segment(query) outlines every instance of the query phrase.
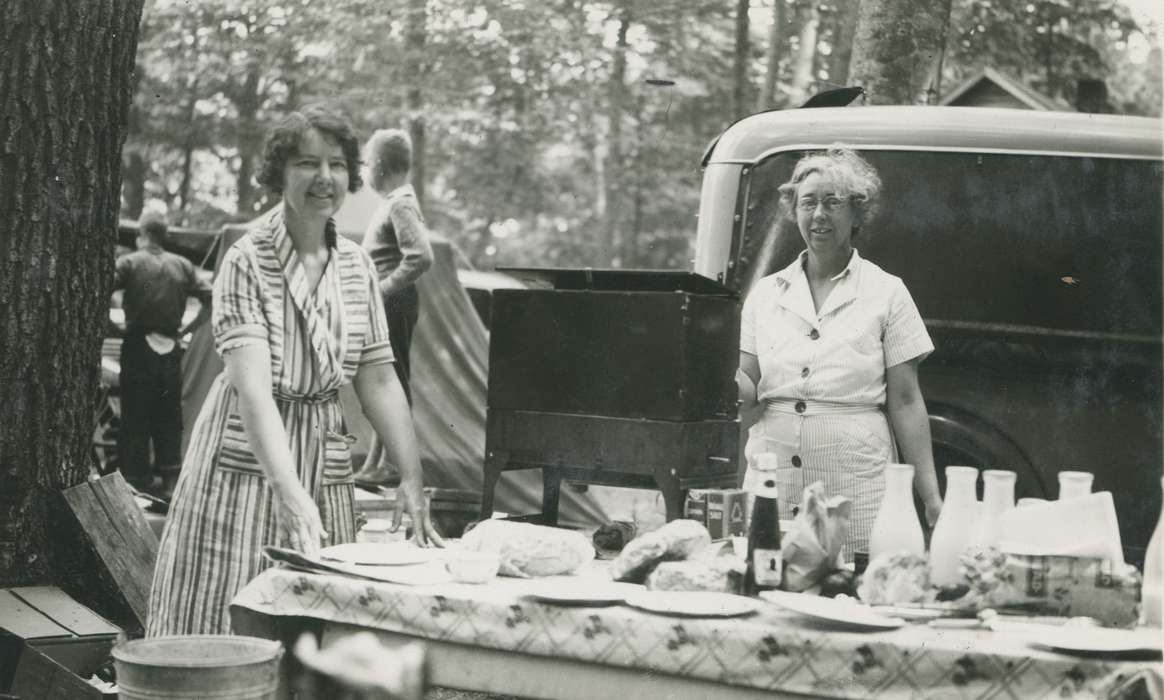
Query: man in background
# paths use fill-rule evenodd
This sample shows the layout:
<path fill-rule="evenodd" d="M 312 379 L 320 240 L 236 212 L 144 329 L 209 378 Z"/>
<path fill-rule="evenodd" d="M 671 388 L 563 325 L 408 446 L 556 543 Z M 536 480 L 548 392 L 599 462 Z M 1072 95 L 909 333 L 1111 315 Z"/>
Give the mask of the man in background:
<path fill-rule="evenodd" d="M 168 498 L 176 482 L 181 463 L 182 416 L 181 411 L 181 338 L 206 321 L 209 315 L 212 292 L 209 282 L 200 278 L 194 265 L 183 257 L 163 250 L 168 231 L 164 215 L 149 211 L 140 220 L 136 251 L 122 256 L 116 262 L 115 290 L 124 290 L 123 303 L 126 329 L 121 350 L 120 370 L 121 420 L 118 438 L 118 454 L 122 474 L 134 488 Z M 189 296 L 199 299 L 201 307 L 196 317 L 183 328 L 182 323 Z M 160 477 L 160 488 L 155 485 L 155 473 Z"/>

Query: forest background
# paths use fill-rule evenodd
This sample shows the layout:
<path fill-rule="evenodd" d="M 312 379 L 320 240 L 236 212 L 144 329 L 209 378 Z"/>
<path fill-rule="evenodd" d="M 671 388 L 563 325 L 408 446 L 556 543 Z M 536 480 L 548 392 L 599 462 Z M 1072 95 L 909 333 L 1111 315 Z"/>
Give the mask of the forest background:
<path fill-rule="evenodd" d="M 123 160 L 122 217 L 137 218 L 145 207 L 167 210 L 172 225 L 215 231 L 226 222 L 249 220 L 271 204 L 253 180 L 264 129 L 294 107 L 319 99 L 335 100 L 348 110 L 365 136 L 378 127 L 409 129 L 419 151 L 413 177 L 431 228 L 453 240 L 479 269 L 503 265 L 686 268 L 695 228 L 702 150 L 732 121 L 751 112 L 797 106 L 815 92 L 848 84 L 859 11 L 877 11 L 886 0 L 609 0 L 335 0 L 146 0 L 137 54 L 135 94 Z M 898 0 L 893 32 L 875 37 L 884 44 L 925 35 L 932 45 L 921 86 L 907 101 L 935 104 L 984 66 L 1002 71 L 1071 108 L 1078 79 L 1103 79 L 1112 112 L 1159 116 L 1163 99 L 1159 20 L 1126 0 Z M 869 103 L 901 103 L 901 97 L 870 90 Z"/>

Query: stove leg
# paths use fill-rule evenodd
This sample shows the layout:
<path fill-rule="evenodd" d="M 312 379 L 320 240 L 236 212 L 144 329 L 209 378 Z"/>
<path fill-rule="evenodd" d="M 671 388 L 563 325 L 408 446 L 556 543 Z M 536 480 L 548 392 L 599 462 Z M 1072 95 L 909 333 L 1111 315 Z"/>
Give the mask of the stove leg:
<path fill-rule="evenodd" d="M 542 466 L 543 488 L 542 511 L 543 524 L 552 526 L 558 524 L 559 504 L 561 485 L 561 472 L 557 467 Z"/>
<path fill-rule="evenodd" d="M 484 469 L 482 495 L 480 514 L 481 519 L 487 519 L 491 517 L 494 510 L 494 492 L 502 472 L 508 463 L 508 452 L 503 450 L 489 450 L 487 454 Z"/>

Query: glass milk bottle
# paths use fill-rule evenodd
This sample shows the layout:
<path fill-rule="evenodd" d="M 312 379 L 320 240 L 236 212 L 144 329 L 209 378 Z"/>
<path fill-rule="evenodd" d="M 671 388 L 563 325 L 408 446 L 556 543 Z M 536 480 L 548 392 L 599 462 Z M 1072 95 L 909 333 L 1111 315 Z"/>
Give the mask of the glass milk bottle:
<path fill-rule="evenodd" d="M 1064 500 L 1090 495 L 1093 479 L 1093 474 L 1082 471 L 1060 471 L 1058 475 L 1059 489 L 1059 500 Z"/>
<path fill-rule="evenodd" d="M 940 587 L 958 582 L 961 554 L 969 543 L 977 517 L 976 489 L 978 478 L 978 469 L 966 466 L 948 466 L 945 471 L 946 477 L 946 489 L 942 510 L 934 529 L 930 547 L 931 582 Z"/>
<path fill-rule="evenodd" d="M 1158 628 L 1164 625 L 1164 613 L 1161 608 L 1164 603 L 1164 509 L 1161 515 L 1149 543 L 1145 557 L 1143 576 L 1142 593 L 1141 624 Z M 1164 479 L 1161 479 L 1162 488 L 1164 488 Z"/>
<path fill-rule="evenodd" d="M 971 545 L 979 547 L 997 547 L 1002 537 L 1000 526 L 1000 519 L 1003 514 L 1015 507 L 1014 495 L 1016 478 L 1015 472 L 1002 470 L 986 470 L 982 473 L 984 486 L 981 516 L 974 528 L 974 533 L 971 537 Z"/>
<path fill-rule="evenodd" d="M 873 562 L 880 554 L 904 550 L 919 556 L 924 556 L 925 552 L 923 533 L 914 503 L 912 486 L 914 471 L 914 465 L 893 463 L 885 465 L 885 492 L 871 531 L 869 543 L 869 562 Z"/>

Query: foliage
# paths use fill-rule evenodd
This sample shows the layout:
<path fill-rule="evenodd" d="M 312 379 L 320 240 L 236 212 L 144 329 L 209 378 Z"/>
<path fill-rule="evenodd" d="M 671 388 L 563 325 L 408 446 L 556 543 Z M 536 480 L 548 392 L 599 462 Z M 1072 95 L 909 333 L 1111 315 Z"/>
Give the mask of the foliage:
<path fill-rule="evenodd" d="M 140 76 L 131 146 L 146 155 L 148 197 L 166 202 L 178 223 L 212 228 L 229 219 L 247 219 L 269 204 L 249 183 L 263 128 L 293 106 L 324 97 L 346 106 L 362 132 L 424 122 L 425 212 L 433 228 L 457 241 L 477 266 L 516 265 L 688 267 L 699 193 L 699 160 L 705 146 L 732 121 L 736 1 L 722 0 L 336 0 L 327 3 L 304 0 L 149 0 L 138 61 Z M 1127 70 L 1123 43 L 1139 29 L 1113 0 L 953 0 L 944 69 L 947 89 L 984 64 L 1003 69 L 1057 96 L 1068 97 L 1078 76 L 1108 77 L 1115 106 L 1122 111 L 1150 111 L 1160 95 L 1147 70 Z M 800 36 L 801 3 L 790 0 L 752 0 L 746 77 L 755 96 L 764 80 L 773 3 L 780 3 L 784 22 L 770 106 L 788 106 Z M 852 38 L 856 0 L 821 1 L 810 91 L 829 87 Z M 410 11 L 423 9 L 422 43 L 408 43 Z M 626 48 L 621 58 L 617 38 L 625 23 Z M 647 83 L 648 78 L 673 81 L 673 85 Z M 1055 64 L 1046 71 L 1047 51 Z"/>

